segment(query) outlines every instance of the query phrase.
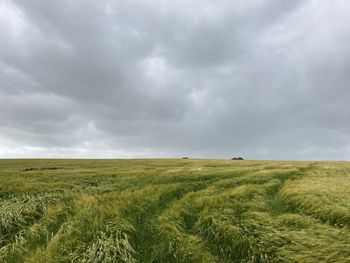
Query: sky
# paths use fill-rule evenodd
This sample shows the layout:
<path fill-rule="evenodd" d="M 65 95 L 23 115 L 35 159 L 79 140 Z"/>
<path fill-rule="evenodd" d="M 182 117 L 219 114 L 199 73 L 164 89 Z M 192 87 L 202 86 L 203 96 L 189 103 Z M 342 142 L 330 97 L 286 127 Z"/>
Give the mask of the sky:
<path fill-rule="evenodd" d="M 0 157 L 106 158 L 180 157 L 185 156 L 196 158 L 229 158 L 239 156 L 249 159 L 328 160 L 350 160 L 350 1 L 344 0 L 211 0 L 120 0 L 116 1 L 68 0 L 0 0 Z"/>

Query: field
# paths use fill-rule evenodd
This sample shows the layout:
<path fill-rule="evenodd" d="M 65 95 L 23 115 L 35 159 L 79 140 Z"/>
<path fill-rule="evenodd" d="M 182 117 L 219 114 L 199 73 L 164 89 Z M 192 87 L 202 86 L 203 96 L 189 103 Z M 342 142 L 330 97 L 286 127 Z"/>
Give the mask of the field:
<path fill-rule="evenodd" d="M 143 160 L 0 160 L 0 262 L 350 262 L 350 162 L 301 162 L 159 159 Z"/>

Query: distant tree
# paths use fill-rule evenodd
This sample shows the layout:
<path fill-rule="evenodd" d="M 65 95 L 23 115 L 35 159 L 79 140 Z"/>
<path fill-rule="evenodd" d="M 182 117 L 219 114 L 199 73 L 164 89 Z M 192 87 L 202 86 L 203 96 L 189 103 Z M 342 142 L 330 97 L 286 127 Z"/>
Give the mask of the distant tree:
<path fill-rule="evenodd" d="M 245 160 L 241 157 L 234 157 L 230 160 Z"/>
<path fill-rule="evenodd" d="M 189 159 L 189 157 L 182 157 L 182 159 Z"/>

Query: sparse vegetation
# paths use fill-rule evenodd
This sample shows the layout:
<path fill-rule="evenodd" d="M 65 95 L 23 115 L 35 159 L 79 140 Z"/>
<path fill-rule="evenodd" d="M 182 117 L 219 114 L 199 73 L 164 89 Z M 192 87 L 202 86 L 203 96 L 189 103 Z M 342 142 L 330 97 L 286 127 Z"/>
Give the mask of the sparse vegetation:
<path fill-rule="evenodd" d="M 250 161 L 238 162 L 214 160 L 178 160 L 155 159 L 151 160 L 0 160 L 0 262 L 349 262 L 350 256 L 350 164 L 343 162 L 288 162 Z"/>

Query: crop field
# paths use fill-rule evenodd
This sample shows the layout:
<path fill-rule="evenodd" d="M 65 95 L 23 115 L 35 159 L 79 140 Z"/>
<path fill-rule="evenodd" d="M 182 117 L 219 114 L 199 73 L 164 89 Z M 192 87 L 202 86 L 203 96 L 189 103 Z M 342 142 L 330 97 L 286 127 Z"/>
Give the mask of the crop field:
<path fill-rule="evenodd" d="M 159 159 L 119 160 L 38 160 L 0 160 L 0 262 L 297 262 L 350 262 L 350 162 L 310 162 Z"/>

